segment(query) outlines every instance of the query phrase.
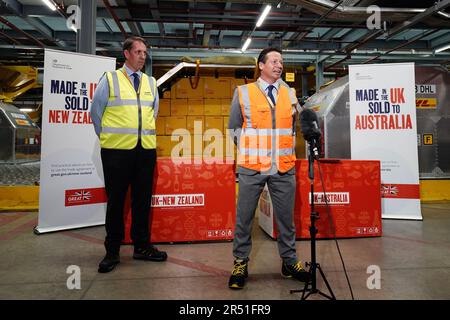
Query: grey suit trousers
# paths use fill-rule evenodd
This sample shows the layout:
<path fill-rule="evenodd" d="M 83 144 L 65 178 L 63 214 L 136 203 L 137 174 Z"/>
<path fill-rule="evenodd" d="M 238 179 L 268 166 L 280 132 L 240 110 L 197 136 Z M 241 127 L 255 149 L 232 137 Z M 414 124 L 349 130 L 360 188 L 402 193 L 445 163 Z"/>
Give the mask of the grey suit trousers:
<path fill-rule="evenodd" d="M 296 185 L 295 174 L 295 168 L 294 168 L 283 174 L 278 173 L 271 175 L 267 175 L 238 169 L 239 175 L 239 187 L 235 231 L 233 245 L 233 257 L 241 259 L 248 260 L 252 247 L 251 232 L 256 209 L 261 194 L 266 183 L 270 194 L 273 206 L 278 235 L 277 238 L 279 254 L 283 261 L 288 264 L 292 264 L 297 262 L 295 242 L 295 229 L 293 217 Z"/>

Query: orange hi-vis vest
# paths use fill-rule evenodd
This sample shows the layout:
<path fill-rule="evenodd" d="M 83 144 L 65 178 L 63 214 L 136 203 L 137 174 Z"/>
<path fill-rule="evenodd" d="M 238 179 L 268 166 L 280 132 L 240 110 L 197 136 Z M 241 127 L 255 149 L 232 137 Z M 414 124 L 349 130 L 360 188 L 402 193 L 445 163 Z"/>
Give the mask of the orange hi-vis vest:
<path fill-rule="evenodd" d="M 293 127 L 293 122 L 296 112 L 297 100 L 294 89 L 292 89 L 281 80 L 275 107 L 257 82 L 244 85 L 238 87 L 239 100 L 244 121 L 239 142 L 239 152 L 237 164 L 242 167 L 258 171 L 262 173 L 273 171 L 275 165 L 277 170 L 283 173 L 294 167 L 296 158 L 295 153 L 295 131 Z"/>

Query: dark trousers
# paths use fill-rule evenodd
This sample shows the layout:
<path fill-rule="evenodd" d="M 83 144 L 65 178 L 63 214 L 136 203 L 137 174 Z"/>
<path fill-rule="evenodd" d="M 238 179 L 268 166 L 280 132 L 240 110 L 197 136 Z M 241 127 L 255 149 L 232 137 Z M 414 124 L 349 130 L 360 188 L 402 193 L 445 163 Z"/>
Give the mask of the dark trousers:
<path fill-rule="evenodd" d="M 107 252 L 114 253 L 119 253 L 120 246 L 124 238 L 125 231 L 124 222 L 124 204 L 129 186 L 131 186 L 131 206 L 132 214 L 131 237 L 135 247 L 143 247 L 149 243 L 150 238 L 149 221 L 152 191 L 153 177 L 156 160 L 156 149 L 144 149 L 139 142 L 135 149 L 129 150 L 101 149 L 101 156 L 103 168 L 106 192 L 108 197 L 105 226 L 106 230 L 105 247 Z"/>

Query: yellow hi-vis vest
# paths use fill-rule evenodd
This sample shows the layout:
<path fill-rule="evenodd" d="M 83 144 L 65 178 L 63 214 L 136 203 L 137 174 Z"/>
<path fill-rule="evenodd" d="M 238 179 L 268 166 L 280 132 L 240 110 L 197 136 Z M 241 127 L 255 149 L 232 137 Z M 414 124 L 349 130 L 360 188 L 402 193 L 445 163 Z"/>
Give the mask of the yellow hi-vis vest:
<path fill-rule="evenodd" d="M 106 74 L 109 85 L 109 99 L 104 111 L 101 124 L 100 143 L 102 148 L 115 149 L 133 149 L 137 144 L 139 137 L 141 140 L 142 147 L 146 149 L 156 149 L 156 131 L 154 113 L 154 104 L 156 88 L 156 81 L 153 77 L 149 77 L 143 73 L 140 81 L 141 82 L 137 93 L 124 69 L 120 69 L 113 72 L 107 72 Z"/>
<path fill-rule="evenodd" d="M 274 164 L 279 172 L 286 172 L 295 166 L 295 131 L 293 127 L 293 118 L 296 114 L 297 99 L 294 90 L 290 88 L 282 81 L 279 87 L 278 94 L 275 107 L 272 103 L 258 83 L 254 82 L 249 84 L 238 87 L 239 100 L 244 121 L 240 137 L 239 146 L 238 165 L 247 168 L 261 172 L 268 172 Z"/>

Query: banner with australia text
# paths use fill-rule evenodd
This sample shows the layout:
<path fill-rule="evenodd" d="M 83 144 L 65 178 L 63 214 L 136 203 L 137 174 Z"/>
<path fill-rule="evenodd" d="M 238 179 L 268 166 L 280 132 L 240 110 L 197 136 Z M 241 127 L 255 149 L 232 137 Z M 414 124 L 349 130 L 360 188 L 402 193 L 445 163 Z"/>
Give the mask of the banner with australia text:
<path fill-rule="evenodd" d="M 394 64 L 354 65 L 349 66 L 350 115 L 351 137 L 351 158 L 357 160 L 381 160 L 382 218 L 421 220 L 418 160 L 414 63 L 396 63 Z"/>
<path fill-rule="evenodd" d="M 52 50 L 45 50 L 44 66 L 41 161 L 40 170 L 39 217 L 36 232 L 41 233 L 104 224 L 105 215 L 106 199 L 98 138 L 95 134 L 90 116 L 90 107 L 94 91 L 99 80 L 104 72 L 114 70 L 116 65 L 115 58 L 111 58 L 68 52 Z"/>

